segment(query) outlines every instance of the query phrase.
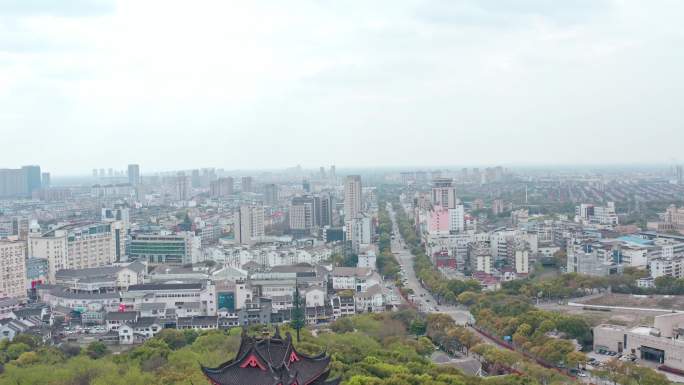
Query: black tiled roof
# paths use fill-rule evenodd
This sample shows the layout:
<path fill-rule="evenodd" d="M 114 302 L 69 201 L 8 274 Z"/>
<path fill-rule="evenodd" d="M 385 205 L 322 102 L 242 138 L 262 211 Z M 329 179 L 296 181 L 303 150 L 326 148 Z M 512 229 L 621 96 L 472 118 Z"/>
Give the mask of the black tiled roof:
<path fill-rule="evenodd" d="M 219 385 L 257 385 L 296 384 L 327 385 L 337 385 L 340 380 L 326 381 L 329 371 L 330 357 L 323 353 L 317 356 L 310 356 L 297 352 L 292 343 L 291 336 L 289 332 L 284 340 L 276 330 L 276 335 L 272 337 L 261 339 L 256 339 L 243 334 L 242 341 L 235 359 L 227 362 L 216 368 L 208 368 L 202 367 L 202 370 L 212 383 Z"/>

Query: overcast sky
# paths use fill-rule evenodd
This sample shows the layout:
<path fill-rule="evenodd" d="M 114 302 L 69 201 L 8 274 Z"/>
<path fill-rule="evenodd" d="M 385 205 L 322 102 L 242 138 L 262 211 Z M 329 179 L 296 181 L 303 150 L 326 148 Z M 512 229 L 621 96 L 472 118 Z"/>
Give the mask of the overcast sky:
<path fill-rule="evenodd" d="M 684 2 L 679 0 L 574 0 L 300 1 L 0 0 L 0 168 L 36 163 L 55 174 L 88 174 L 93 167 L 124 169 L 127 163 L 140 163 L 143 172 L 211 166 L 232 169 L 331 165 L 342 167 L 368 166 L 608 163 L 666 163 L 684 159 Z"/>

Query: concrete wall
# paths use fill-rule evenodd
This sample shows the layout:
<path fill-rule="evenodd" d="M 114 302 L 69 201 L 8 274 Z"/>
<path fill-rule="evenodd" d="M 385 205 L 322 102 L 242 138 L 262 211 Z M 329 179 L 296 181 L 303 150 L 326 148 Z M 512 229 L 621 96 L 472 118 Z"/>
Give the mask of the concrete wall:
<path fill-rule="evenodd" d="M 655 317 L 654 323 L 654 327 L 660 330 L 661 336 L 670 338 L 674 337 L 673 330 L 679 326 L 680 324 L 684 324 L 684 313 L 674 313 L 670 314 L 666 314 Z"/>

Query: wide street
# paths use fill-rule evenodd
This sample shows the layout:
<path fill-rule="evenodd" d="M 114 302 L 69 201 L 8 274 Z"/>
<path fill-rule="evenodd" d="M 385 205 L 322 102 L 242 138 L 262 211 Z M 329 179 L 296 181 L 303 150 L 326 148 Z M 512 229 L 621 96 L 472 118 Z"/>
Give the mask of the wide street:
<path fill-rule="evenodd" d="M 413 255 L 407 247 L 400 233 L 397 225 L 395 212 L 390 203 L 387 207 L 392 222 L 394 238 L 391 243 L 391 249 L 402 268 L 404 278 L 406 287 L 412 289 L 415 296 L 413 300 L 414 304 L 422 311 L 429 313 L 442 313 L 451 316 L 457 324 L 464 325 L 475 322 L 469 310 L 461 309 L 454 306 L 442 304 L 438 306 L 432 294 L 420 285 L 413 268 Z M 495 342 L 471 327 L 467 328 L 477 334 L 483 341 L 500 349 L 507 349 Z M 589 376 L 578 379 L 584 383 L 603 384 L 604 382 L 600 379 Z"/>
<path fill-rule="evenodd" d="M 472 320 L 472 316 L 468 310 L 458 308 L 454 306 L 446 305 L 438 305 L 431 293 L 429 292 L 420 285 L 413 268 L 413 256 L 407 247 L 398 229 L 394 210 L 388 203 L 388 211 L 392 220 L 394 237 L 391 244 L 391 249 L 402 268 L 403 272 L 403 276 L 406 280 L 405 286 L 413 291 L 415 298 L 412 300 L 418 309 L 427 313 L 441 313 L 450 315 L 458 324 L 463 325 Z"/>

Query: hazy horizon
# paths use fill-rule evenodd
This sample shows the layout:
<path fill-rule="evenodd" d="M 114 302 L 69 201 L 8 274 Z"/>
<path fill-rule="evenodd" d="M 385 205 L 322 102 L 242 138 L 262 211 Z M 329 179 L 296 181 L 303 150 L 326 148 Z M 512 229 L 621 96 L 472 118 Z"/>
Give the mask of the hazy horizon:
<path fill-rule="evenodd" d="M 355 173 L 376 172 L 388 172 L 441 171 L 458 172 L 465 168 L 471 170 L 477 167 L 481 172 L 490 167 L 501 167 L 513 172 L 593 172 L 638 171 L 658 171 L 662 172 L 669 171 L 674 165 L 670 163 L 664 163 L 606 164 L 569 164 L 479 164 L 457 165 L 423 165 L 391 166 L 346 167 L 342 165 L 335 165 L 337 177 Z M 189 172 L 193 170 L 211 169 L 220 170 L 225 174 L 237 177 L 244 176 L 252 176 L 257 177 L 262 174 L 286 171 L 294 171 L 297 165 L 292 166 L 259 168 L 246 168 L 236 169 L 216 166 L 182 167 L 175 169 L 153 170 L 145 170 L 141 164 L 141 175 L 145 176 L 166 175 L 173 175 L 177 172 L 182 171 Z M 92 179 L 92 169 L 81 173 L 51 174 L 52 179 L 59 181 L 63 179 Z M 301 173 L 315 175 L 319 173 L 320 167 L 307 167 L 301 166 Z M 322 165 L 325 169 L 328 174 L 331 165 Z M 127 171 L 123 167 L 121 168 L 113 168 L 114 171 Z M 123 178 L 126 176 L 113 176 L 113 178 Z M 105 174 L 108 172 L 108 168 L 104 168 Z M 110 177 L 106 174 L 105 179 Z"/>
<path fill-rule="evenodd" d="M 441 167 L 445 164 L 527 166 L 670 164 L 684 161 L 681 153 L 684 131 L 682 123 L 684 30 L 679 19 L 684 3 L 676 1 L 592 0 L 561 2 L 542 0 L 496 1 L 492 0 L 341 2 L 300 1 L 287 3 L 215 1 L 192 4 L 176 1 L 89 0 L 29 2 L 14 0 L 0 2 L 0 133 L 6 145 L 0 153 L 0 169 L 36 163 L 55 176 L 87 176 L 93 168 L 124 170 L 128 163 L 140 163 L 142 174 L 163 170 L 211 167 L 240 170 L 281 169 L 299 164 L 312 169 L 333 164 L 341 168 L 378 167 Z"/>

